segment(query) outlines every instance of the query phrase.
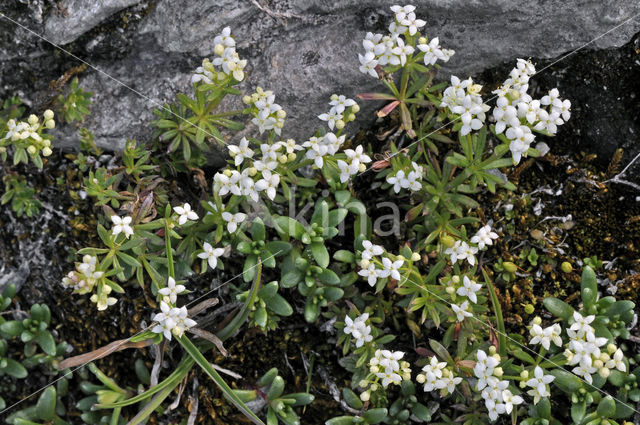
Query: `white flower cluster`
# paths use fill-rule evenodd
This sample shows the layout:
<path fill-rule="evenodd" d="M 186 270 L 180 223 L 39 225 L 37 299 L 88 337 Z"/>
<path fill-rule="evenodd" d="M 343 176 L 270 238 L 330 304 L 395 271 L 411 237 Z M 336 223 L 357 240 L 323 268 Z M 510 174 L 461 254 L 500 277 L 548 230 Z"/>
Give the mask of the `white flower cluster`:
<path fill-rule="evenodd" d="M 79 294 L 86 294 L 92 292 L 94 288 L 98 285 L 99 290 L 99 292 L 91 296 L 90 300 L 97 305 L 98 310 L 102 311 L 117 302 L 117 299 L 109 296 L 112 291 L 112 287 L 106 284 L 99 285 L 98 284 L 100 280 L 105 275 L 103 271 L 97 270 L 98 262 L 98 257 L 88 255 L 84 255 L 81 263 L 76 263 L 76 270 L 70 272 L 63 278 L 61 283 L 63 287 L 73 289 L 73 292 Z"/>
<path fill-rule="evenodd" d="M 494 93 L 499 96 L 493 111 L 493 118 L 496 122 L 495 129 L 497 134 L 504 133 L 510 141 L 509 147 L 512 153 L 514 164 L 519 163 L 522 157 L 526 157 L 531 144 L 536 139 L 531 130 L 543 131 L 553 135 L 557 132 L 557 127 L 565 123 L 570 117 L 571 101 L 560 99 L 557 88 L 551 89 L 547 95 L 538 100 L 534 100 L 528 93 L 529 79 L 536 73 L 535 66 L 529 61 L 518 59 L 516 67 L 511 70 L 509 78 Z"/>
<path fill-rule="evenodd" d="M 373 336 L 371 334 L 371 326 L 366 324 L 369 317 L 369 313 L 365 313 L 360 316 L 356 317 L 355 319 L 351 319 L 348 315 L 345 318 L 345 326 L 343 330 L 344 333 L 352 336 L 356 341 L 355 345 L 359 348 L 363 346 L 364 344 L 373 340 Z"/>
<path fill-rule="evenodd" d="M 370 372 L 372 373 L 378 378 L 382 380 L 381 384 L 385 389 L 389 384 L 400 385 L 403 380 L 411 380 L 411 371 L 409 363 L 405 361 L 401 361 L 405 353 L 401 351 L 395 351 L 383 350 L 377 349 L 373 358 L 371 358 L 369 362 Z"/>
<path fill-rule="evenodd" d="M 252 121 L 258 128 L 261 135 L 264 131 L 273 130 L 276 134 L 280 135 L 284 124 L 286 113 L 279 104 L 275 103 L 275 96 L 271 90 L 264 91 L 261 87 L 257 87 L 256 92 L 249 96 L 248 95 L 243 98 L 243 102 L 248 105 L 252 105 L 256 108 L 255 115 Z"/>
<path fill-rule="evenodd" d="M 445 255 L 449 255 L 453 265 L 459 260 L 466 260 L 473 267 L 477 261 L 475 256 L 479 250 L 484 250 L 489 245 L 493 245 L 493 240 L 498 238 L 497 234 L 493 232 L 490 225 L 485 225 L 479 229 L 476 233 L 470 240 L 470 243 L 478 246 L 470 245 L 464 241 L 458 240 L 449 248 L 445 249 Z"/>
<path fill-rule="evenodd" d="M 228 75 L 232 75 L 236 81 L 242 81 L 244 78 L 244 69 L 247 63 L 247 60 L 241 60 L 235 48 L 236 44 L 235 41 L 231 35 L 231 31 L 229 27 L 225 27 L 219 35 L 214 38 L 214 52 L 216 56 L 211 62 L 209 59 L 204 59 L 201 66 L 196 69 L 194 74 L 191 79 L 191 83 L 203 82 L 208 84 L 212 84 L 217 80 L 224 80 Z M 217 67 L 222 68 L 222 73 L 218 72 Z"/>
<path fill-rule="evenodd" d="M 417 375 L 416 379 L 418 383 L 424 384 L 423 388 L 425 392 L 431 392 L 435 389 L 441 390 L 441 396 L 446 396 L 454 392 L 456 385 L 462 382 L 462 377 L 457 377 L 452 373 L 454 372 L 445 366 L 447 366 L 446 362 L 438 362 L 437 358 L 434 356 L 430 358 L 430 363 L 424 366 L 421 373 Z"/>
<path fill-rule="evenodd" d="M 51 110 L 44 111 L 44 122 L 40 123 L 39 119 L 36 115 L 32 114 L 28 117 L 27 121 L 20 121 L 16 122 L 13 118 L 7 122 L 7 132 L 1 140 L 9 140 L 13 142 L 22 141 L 30 143 L 26 149 L 30 155 L 34 155 L 40 152 L 46 157 L 52 155 L 51 145 L 51 141 L 41 137 L 39 132 L 43 129 L 52 129 L 55 127 L 54 114 Z"/>
<path fill-rule="evenodd" d="M 530 334 L 533 338 L 528 342 L 533 345 L 540 344 L 547 350 L 549 350 L 552 341 L 556 346 L 561 347 L 563 343 L 562 344 L 561 332 L 562 330 L 559 324 L 555 324 L 545 328 L 540 327 L 541 319 L 538 317 L 533 320 L 530 330 Z"/>
<path fill-rule="evenodd" d="M 578 312 L 573 312 L 573 323 L 570 328 L 566 330 L 570 340 L 567 348 L 564 353 L 567 359 L 568 365 L 575 366 L 572 370 L 573 373 L 584 378 L 590 385 L 593 381 L 592 376 L 596 372 L 605 379 L 609 376 L 611 369 L 615 368 L 623 372 L 626 371 L 626 365 L 623 360 L 623 352 L 613 344 L 609 344 L 606 348 L 606 352 L 599 348 L 603 346 L 607 343 L 607 338 L 595 336 L 595 329 L 590 325 L 596 317 L 593 314 L 585 317 Z"/>
<path fill-rule="evenodd" d="M 318 116 L 319 120 L 326 121 L 331 130 L 335 128 L 339 130 L 344 128 L 346 122 L 355 120 L 355 113 L 359 112 L 359 107 L 355 101 L 342 95 L 333 94 L 329 103 L 331 106 L 329 113 L 324 113 Z"/>
<path fill-rule="evenodd" d="M 463 136 L 474 130 L 478 130 L 483 126 L 486 119 L 486 112 L 490 110 L 490 107 L 484 103 L 481 95 L 479 94 L 482 86 L 474 83 L 471 78 L 461 81 L 457 76 L 451 76 L 451 85 L 443 93 L 443 97 L 439 107 L 448 107 L 451 112 L 460 116 L 462 126 L 459 133 Z"/>
<path fill-rule="evenodd" d="M 537 404 L 541 398 L 550 396 L 549 384 L 556 378 L 552 375 L 544 375 L 544 371 L 540 366 L 536 366 L 534 370 L 534 377 L 529 379 L 525 383 L 525 385 L 533 388 L 527 392 L 527 394 L 534 397 L 534 404 Z"/>
<path fill-rule="evenodd" d="M 503 373 L 502 369 L 498 366 L 501 360 L 499 354 L 493 353 L 490 357 L 482 350 L 478 350 L 476 357 L 477 361 L 474 367 L 474 374 L 477 378 L 477 390 L 481 391 L 481 395 L 484 400 L 491 421 L 495 421 L 500 414 L 509 414 L 513 411 L 513 406 L 521 404 L 524 400 L 519 395 L 515 395 L 508 389 L 509 381 L 500 379 Z"/>
<path fill-rule="evenodd" d="M 304 156 L 308 159 L 313 160 L 316 167 L 322 168 L 324 164 L 324 157 L 327 155 L 334 155 L 338 152 L 345 140 L 345 135 L 337 136 L 334 133 L 330 132 L 321 137 L 312 136 L 308 141 L 303 143 L 303 147 L 308 148 Z"/>
<path fill-rule="evenodd" d="M 387 183 L 391 184 L 395 193 L 399 193 L 401 189 L 409 189 L 412 191 L 418 191 L 422 189 L 422 176 L 424 173 L 423 167 L 412 161 L 410 170 L 399 170 L 394 173 L 390 173 L 386 178 Z"/>
<path fill-rule="evenodd" d="M 363 73 L 368 74 L 375 78 L 379 77 L 375 67 L 379 66 L 394 65 L 406 66 L 407 60 L 416 50 L 412 45 L 406 44 L 408 40 L 413 39 L 420 29 L 426 25 L 425 21 L 417 18 L 415 12 L 415 6 L 411 5 L 402 6 L 397 5 L 390 7 L 395 15 L 394 20 L 389 27 L 388 35 L 367 33 L 363 43 L 365 54 L 359 54 L 360 65 L 359 70 Z M 419 37 L 417 48 L 424 53 L 424 62 L 426 66 L 433 65 L 438 60 L 447 61 L 454 54 L 454 50 L 444 49 L 439 45 L 439 41 L 436 37 L 430 42 L 424 37 Z"/>
<path fill-rule="evenodd" d="M 153 321 L 158 323 L 152 328 L 152 332 L 160 334 L 161 332 L 170 341 L 173 335 L 179 337 L 183 335 L 186 330 L 198 324 L 188 317 L 188 311 L 185 305 L 179 308 L 175 306 L 177 299 L 177 295 L 183 293 L 186 289 L 184 285 L 177 285 L 173 278 L 169 276 L 166 288 L 159 289 L 158 294 L 162 296 L 160 304 L 161 312 L 156 314 L 152 318 Z"/>
<path fill-rule="evenodd" d="M 404 259 L 401 257 L 393 262 L 389 257 L 375 258 L 384 254 L 384 249 L 380 246 L 374 244 L 367 240 L 362 242 L 364 250 L 361 255 L 360 265 L 362 269 L 357 274 L 366 278 L 370 286 L 375 286 L 378 279 L 390 277 L 399 281 L 401 277 L 399 270 L 404 264 Z M 380 269 L 376 265 L 382 266 Z"/>
<path fill-rule="evenodd" d="M 213 246 L 207 242 L 203 242 L 203 252 L 199 253 L 197 258 L 206 259 L 208 262 L 208 264 L 211 269 L 215 269 L 218 262 L 218 258 L 224 254 L 225 250 L 224 248 L 213 248 Z"/>

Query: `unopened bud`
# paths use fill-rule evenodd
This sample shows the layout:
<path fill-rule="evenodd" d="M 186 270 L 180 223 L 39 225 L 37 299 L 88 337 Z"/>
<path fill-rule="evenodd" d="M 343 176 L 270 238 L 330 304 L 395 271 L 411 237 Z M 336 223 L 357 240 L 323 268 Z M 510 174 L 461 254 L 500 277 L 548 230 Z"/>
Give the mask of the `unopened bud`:
<path fill-rule="evenodd" d="M 31 114 L 28 118 L 28 123 L 32 125 L 37 124 L 39 120 L 37 116 L 33 114 Z"/>
<path fill-rule="evenodd" d="M 250 96 L 249 95 L 245 95 L 242 100 L 244 104 L 248 104 L 247 105 L 252 103 L 252 100 Z"/>
<path fill-rule="evenodd" d="M 374 374 L 379 372 L 379 370 L 378 366 L 374 365 L 370 366 L 370 372 Z"/>
<path fill-rule="evenodd" d="M 529 303 L 524 306 L 524 310 L 526 314 L 532 314 L 535 310 L 534 306 L 533 305 Z"/>
<path fill-rule="evenodd" d="M 214 48 L 214 53 L 219 56 L 222 56 L 224 52 L 225 48 L 224 45 L 219 43 L 220 44 L 216 44 Z"/>
<path fill-rule="evenodd" d="M 607 345 L 607 352 L 611 355 L 617 351 L 617 346 L 615 344 L 611 343 Z"/>
<path fill-rule="evenodd" d="M 356 113 L 360 111 L 360 108 L 358 104 L 356 104 L 351 107 L 351 111 L 354 113 Z"/>
<path fill-rule="evenodd" d="M 254 167 L 250 167 L 248 170 L 248 172 L 249 176 L 254 177 L 257 173 L 258 172 L 256 168 Z"/>
<path fill-rule="evenodd" d="M 369 391 L 366 391 L 360 394 L 360 399 L 364 402 L 366 402 L 370 400 L 370 395 Z"/>
<path fill-rule="evenodd" d="M 288 159 L 287 155 L 283 155 L 285 154 L 281 155 L 280 155 L 278 159 L 280 163 L 284 164 L 286 163 Z"/>
<path fill-rule="evenodd" d="M 52 150 L 48 147 L 44 147 L 42 151 L 42 155 L 46 157 L 50 156 L 52 154 Z"/>
<path fill-rule="evenodd" d="M 45 120 L 49 120 L 53 119 L 54 115 L 54 113 L 52 110 L 48 109 L 46 110 L 45 110 L 43 115 L 45 119 Z"/>
<path fill-rule="evenodd" d="M 426 376 L 423 374 L 419 374 L 416 376 L 416 380 L 417 382 L 422 384 L 423 383 L 426 381 Z"/>
<path fill-rule="evenodd" d="M 361 173 L 365 171 L 366 169 L 366 165 L 364 163 L 360 163 L 358 167 L 359 172 Z"/>
<path fill-rule="evenodd" d="M 427 39 L 424 37 L 420 37 L 418 40 L 418 44 L 427 44 Z"/>
<path fill-rule="evenodd" d="M 359 384 L 360 387 L 365 388 L 368 386 L 368 381 L 367 381 L 363 379 L 363 380 L 360 381 Z"/>
<path fill-rule="evenodd" d="M 338 130 L 343 129 L 345 125 L 345 122 L 342 120 L 338 120 L 337 122 L 336 120 L 335 126 Z"/>
<path fill-rule="evenodd" d="M 495 367 L 494 370 L 493 375 L 497 377 L 501 377 L 503 374 L 503 369 L 500 367 Z"/>
<path fill-rule="evenodd" d="M 509 273 L 515 273 L 517 269 L 517 266 L 512 262 L 503 262 L 503 268 Z"/>
<path fill-rule="evenodd" d="M 488 350 L 490 355 L 493 355 L 497 353 L 497 350 L 495 346 L 493 345 L 491 345 Z"/>
<path fill-rule="evenodd" d="M 444 234 L 446 235 L 441 236 L 440 241 L 446 248 L 450 248 L 454 246 L 455 244 L 455 239 L 449 235 L 448 234 Z"/>
<path fill-rule="evenodd" d="M 289 162 L 291 162 L 295 161 L 296 157 L 297 157 L 295 153 L 292 152 L 292 153 L 287 154 L 287 158 Z"/>
<path fill-rule="evenodd" d="M 368 268 L 370 261 L 367 259 L 362 259 L 360 262 L 360 266 L 364 269 Z"/>
<path fill-rule="evenodd" d="M 413 252 L 411 256 L 411 261 L 419 261 L 421 258 L 420 254 L 416 252 Z"/>
<path fill-rule="evenodd" d="M 528 379 L 529 375 L 529 372 L 526 370 L 524 370 L 520 373 L 520 377 L 524 379 Z"/>
<path fill-rule="evenodd" d="M 452 286 L 447 286 L 445 290 L 449 295 L 453 295 L 451 294 L 455 293 L 456 289 Z"/>
<path fill-rule="evenodd" d="M 376 383 L 372 384 L 370 388 L 372 392 L 373 391 L 377 391 L 378 387 L 379 388 L 378 384 L 374 384 Z"/>
<path fill-rule="evenodd" d="M 356 118 L 355 114 L 352 113 L 347 116 L 347 121 L 350 122 L 355 120 Z"/>
<path fill-rule="evenodd" d="M 594 368 L 599 369 L 603 367 L 604 365 L 604 363 L 600 360 L 598 359 L 593 362 L 593 367 L 596 367 Z"/>
<path fill-rule="evenodd" d="M 336 94 L 332 94 L 330 97 L 330 100 L 335 101 L 337 101 L 339 98 L 340 97 Z"/>
<path fill-rule="evenodd" d="M 564 261 L 566 262 L 562 262 L 560 267 L 563 273 L 571 273 L 573 270 L 572 265 L 568 262 Z"/>
<path fill-rule="evenodd" d="M 537 325 L 541 325 L 542 321 L 542 319 L 538 316 L 536 316 L 532 321 L 533 324 Z"/>
<path fill-rule="evenodd" d="M 37 148 L 33 145 L 31 145 L 27 148 L 27 152 L 32 155 L 33 155 L 37 152 Z"/>
<path fill-rule="evenodd" d="M 603 362 L 606 362 L 610 360 L 610 355 L 604 352 L 601 352 L 599 359 Z"/>
<path fill-rule="evenodd" d="M 228 177 L 231 177 L 233 173 L 232 172 L 230 169 L 225 169 L 223 172 L 224 175 Z"/>
<path fill-rule="evenodd" d="M 286 113 L 283 109 L 279 109 L 276 114 L 278 118 L 282 119 L 286 118 Z"/>
<path fill-rule="evenodd" d="M 493 354 L 492 356 L 496 361 L 500 362 L 501 360 L 501 356 L 497 353 Z"/>
<path fill-rule="evenodd" d="M 598 370 L 598 374 L 604 379 L 606 379 L 609 377 L 610 373 L 610 369 L 606 368 L 607 367 L 603 367 Z"/>

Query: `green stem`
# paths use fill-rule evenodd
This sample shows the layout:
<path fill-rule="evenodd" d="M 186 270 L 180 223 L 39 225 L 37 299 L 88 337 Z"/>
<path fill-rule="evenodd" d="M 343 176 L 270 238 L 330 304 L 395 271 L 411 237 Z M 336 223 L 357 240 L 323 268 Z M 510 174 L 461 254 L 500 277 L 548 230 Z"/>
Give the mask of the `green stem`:
<path fill-rule="evenodd" d="M 500 356 L 502 357 L 506 356 L 506 334 L 503 317 L 500 304 L 496 293 L 495 288 L 484 267 L 481 267 L 482 273 L 485 280 L 488 286 L 489 291 L 493 307 L 495 312 L 497 323 L 498 332 L 499 352 Z"/>
<path fill-rule="evenodd" d="M 170 233 L 169 220 L 165 218 L 165 247 L 168 263 L 168 268 L 169 276 L 175 279 L 175 274 L 172 250 L 170 237 Z"/>

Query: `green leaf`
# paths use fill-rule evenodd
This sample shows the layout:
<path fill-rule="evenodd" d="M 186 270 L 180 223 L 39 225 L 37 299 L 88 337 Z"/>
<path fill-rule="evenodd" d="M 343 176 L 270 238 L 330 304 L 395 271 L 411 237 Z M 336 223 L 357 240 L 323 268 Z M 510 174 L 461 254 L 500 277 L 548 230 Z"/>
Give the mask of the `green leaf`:
<path fill-rule="evenodd" d="M 362 415 L 368 424 L 377 424 L 381 422 L 386 418 L 387 414 L 387 408 L 377 408 L 375 409 L 371 409 L 366 412 Z"/>
<path fill-rule="evenodd" d="M 329 214 L 329 226 L 331 227 L 335 227 L 342 222 L 345 218 L 348 212 L 348 210 L 344 208 L 337 208 L 339 209 L 332 210 Z"/>
<path fill-rule="evenodd" d="M 627 300 L 621 300 L 614 303 L 608 308 L 606 312 L 607 316 L 612 317 L 616 315 L 620 315 L 628 310 L 632 310 L 635 306 L 634 302 Z"/>
<path fill-rule="evenodd" d="M 571 410 L 571 417 L 574 423 L 579 425 L 582 421 L 586 413 L 586 404 L 584 400 L 580 401 L 582 402 L 576 403 L 572 403 Z"/>
<path fill-rule="evenodd" d="M 15 378 L 22 379 L 27 377 L 28 373 L 25 367 L 21 364 L 15 360 L 8 358 L 6 358 L 7 364 L 3 370 L 3 372 Z"/>
<path fill-rule="evenodd" d="M 555 316 L 560 318 L 564 320 L 568 320 L 572 316 L 574 309 L 568 304 L 556 298 L 551 297 L 549 298 L 545 298 L 543 302 L 546 309 Z"/>
<path fill-rule="evenodd" d="M 188 353 L 203 370 L 216 384 L 221 390 L 227 399 L 233 403 L 244 415 L 254 423 L 258 425 L 265 425 L 244 403 L 233 391 L 213 367 L 187 337 L 185 335 L 176 338 Z"/>
<path fill-rule="evenodd" d="M 305 230 L 301 223 L 294 219 L 290 217 L 284 216 L 279 216 L 274 219 L 275 224 L 280 231 L 294 238 L 299 240 L 305 232 Z"/>
<path fill-rule="evenodd" d="M 335 417 L 330 419 L 325 422 L 325 425 L 352 425 L 356 422 L 354 422 L 354 417 L 352 416 L 342 416 L 338 417 Z"/>
<path fill-rule="evenodd" d="M 14 321 L 8 321 L 0 325 L 0 331 L 9 335 L 13 337 L 20 335 L 24 329 L 21 321 L 12 320 Z"/>
<path fill-rule="evenodd" d="M 46 421 L 52 421 L 55 415 L 56 397 L 57 397 L 56 390 L 54 386 L 48 386 L 43 392 L 39 398 L 36 405 L 36 413 L 39 418 Z"/>
<path fill-rule="evenodd" d="M 542 398 L 534 408 L 536 411 L 539 418 L 548 419 L 550 418 L 551 414 L 550 406 L 550 402 L 548 398 Z"/>
<path fill-rule="evenodd" d="M 281 283 L 284 288 L 291 288 L 297 285 L 304 277 L 304 273 L 299 270 L 295 269 L 282 276 Z"/>
<path fill-rule="evenodd" d="M 263 222 L 260 217 L 256 217 L 252 223 L 249 231 L 250 231 L 253 241 L 261 241 L 265 239 L 265 232 L 266 234 L 265 226 Z"/>
<path fill-rule="evenodd" d="M 275 313 L 280 316 L 289 316 L 293 314 L 293 309 L 291 305 L 281 296 L 279 294 L 275 294 L 273 297 L 266 301 L 267 307 Z"/>
<path fill-rule="evenodd" d="M 334 287 L 329 287 L 324 289 L 324 296 L 326 300 L 331 302 L 335 301 L 339 299 L 344 295 L 344 291 L 342 288 Z"/>
<path fill-rule="evenodd" d="M 351 389 L 347 387 L 343 387 L 342 392 L 343 397 L 345 401 L 350 407 L 358 410 L 362 409 L 363 405 L 362 401 L 361 400 L 358 395 L 355 394 Z"/>
<path fill-rule="evenodd" d="M 609 375 L 608 380 L 611 384 L 618 387 L 622 387 L 624 384 L 625 376 L 626 375 L 621 372 L 617 370 L 611 370 Z"/>
<path fill-rule="evenodd" d="M 54 339 L 49 331 L 44 330 L 39 332 L 36 336 L 35 340 L 45 353 L 51 356 L 55 356 L 56 352 L 56 347 Z"/>
<path fill-rule="evenodd" d="M 272 253 L 274 257 L 276 257 L 288 254 L 291 251 L 292 247 L 290 243 L 282 241 L 272 241 L 265 244 L 265 249 Z"/>
<path fill-rule="evenodd" d="M 582 382 L 577 376 L 562 369 L 558 368 L 549 371 L 549 373 L 555 377 L 554 384 L 564 392 L 568 394 L 571 394 L 579 390 L 582 386 Z"/>
<path fill-rule="evenodd" d="M 581 283 L 581 295 L 583 303 L 585 309 L 589 309 L 593 305 L 594 305 L 597 299 L 597 281 L 595 273 L 591 267 L 585 266 L 582 274 Z"/>
<path fill-rule="evenodd" d="M 261 307 L 258 307 L 255 311 L 254 316 L 254 320 L 257 325 L 263 328 L 265 327 L 267 323 L 268 315 L 265 308 Z"/>
<path fill-rule="evenodd" d="M 320 281 L 329 285 L 336 285 L 340 283 L 340 279 L 336 273 L 329 269 L 323 269 L 321 273 L 318 276 L 318 277 Z"/>
<path fill-rule="evenodd" d="M 306 302 L 305 307 L 304 313 L 305 319 L 308 323 L 313 323 L 318 318 L 319 314 L 319 308 L 318 304 L 314 302 L 314 297 L 308 297 Z"/>
<path fill-rule="evenodd" d="M 257 385 L 261 387 L 264 387 L 269 386 L 274 379 L 278 374 L 278 369 L 274 367 L 269 370 L 257 381 Z"/>
<path fill-rule="evenodd" d="M 293 404 L 290 405 L 294 406 L 302 406 L 310 404 L 315 398 L 314 396 L 308 393 L 290 393 L 285 396 L 286 399 L 291 399 L 295 400 Z"/>
<path fill-rule="evenodd" d="M 517 349 L 512 351 L 513 356 L 527 363 L 531 364 L 535 364 L 535 361 L 533 357 L 525 352 L 521 349 Z"/>
<path fill-rule="evenodd" d="M 434 339 L 430 339 L 429 344 L 431 348 L 440 359 L 445 361 L 451 365 L 453 364 L 453 359 L 449 353 L 444 346 L 442 346 L 439 342 Z"/>
<path fill-rule="evenodd" d="M 323 242 L 314 242 L 309 245 L 313 257 L 318 265 L 322 268 L 328 267 L 330 260 L 329 254 Z"/>
<path fill-rule="evenodd" d="M 350 251 L 346 250 L 337 250 L 339 251 L 335 252 L 333 258 L 338 261 L 345 263 L 353 263 L 355 259 L 355 255 Z"/>
<path fill-rule="evenodd" d="M 274 400 L 280 397 L 284 391 L 284 387 L 285 383 L 283 378 L 278 375 L 273 380 L 266 395 L 268 400 Z"/>
<path fill-rule="evenodd" d="M 418 403 L 413 407 L 412 412 L 412 414 L 419 418 L 421 420 L 425 422 L 427 422 L 431 421 L 431 413 L 429 409 L 425 406 L 419 403 Z"/>
<path fill-rule="evenodd" d="M 602 398 L 598 405 L 597 410 L 598 415 L 602 418 L 611 418 L 615 414 L 616 408 L 615 400 L 609 395 L 605 396 L 607 397 Z"/>

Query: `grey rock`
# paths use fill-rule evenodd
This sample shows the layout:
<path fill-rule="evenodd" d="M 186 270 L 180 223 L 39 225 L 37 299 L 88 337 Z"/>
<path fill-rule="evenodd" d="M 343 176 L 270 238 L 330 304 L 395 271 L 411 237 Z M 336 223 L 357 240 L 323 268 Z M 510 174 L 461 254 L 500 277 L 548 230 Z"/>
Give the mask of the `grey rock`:
<path fill-rule="evenodd" d="M 106 18 L 123 9 L 139 2 L 140 0 L 68 0 L 59 3 L 57 11 L 49 16 L 45 25 L 44 37 L 52 42 L 56 44 L 63 45 L 73 41 L 102 22 Z"/>
<path fill-rule="evenodd" d="M 127 138 L 149 139 L 153 108 L 173 99 L 178 91 L 190 92 L 189 75 L 213 50 L 213 38 L 224 26 L 230 26 L 237 41 L 240 55 L 249 60 L 248 77 L 240 87 L 249 93 L 258 85 L 276 92 L 276 100 L 289 113 L 283 136 L 304 140 L 321 124 L 316 115 L 328 110 L 327 102 L 331 93 L 340 93 L 353 97 L 358 93 L 382 88 L 379 82 L 359 72 L 357 54 L 362 50 L 361 41 L 367 31 L 384 32 L 393 15 L 388 7 L 395 2 L 376 0 L 345 0 L 338 2 L 314 0 L 222 0 L 215 2 L 196 0 L 159 0 L 155 2 L 62 0 L 59 10 L 52 10 L 45 18 L 44 35 L 60 43 L 105 73 L 90 69 L 81 77 L 81 86 L 95 93 L 91 117 L 84 125 L 95 133 L 97 143 L 104 148 L 121 149 Z M 445 79 L 451 72 L 462 77 L 476 74 L 519 57 L 556 58 L 593 40 L 588 48 L 616 48 L 627 42 L 640 28 L 639 21 L 622 22 L 640 12 L 640 4 L 635 0 L 608 2 L 573 0 L 514 1 L 510 0 L 416 0 L 417 14 L 428 22 L 424 31 L 429 37 L 439 36 L 442 45 L 456 50 L 456 54 L 441 72 L 440 77 Z M 42 41 L 32 48 L 35 37 L 19 30 L 16 38 L 0 37 L 0 60 L 15 68 L 22 69 L 24 74 L 0 70 L 0 78 L 9 80 L 3 89 L 21 89 L 28 98 L 34 89 L 46 92 L 47 86 L 37 86 L 41 74 L 55 79 L 74 62 Z M 59 128 L 57 144 L 66 147 L 77 145 L 75 128 Z M 375 104 L 366 103 L 350 131 L 373 121 Z M 112 14 L 128 6 L 135 12 L 126 26 Z M 44 27 L 31 19 L 20 14 L 20 22 L 34 29 Z M 234 142 L 239 137 L 228 135 L 227 141 Z"/>
<path fill-rule="evenodd" d="M 4 267 L 2 268 L 0 276 L 0 294 L 8 286 L 12 284 L 16 286 L 16 293 L 18 293 L 23 285 L 26 281 L 30 274 L 30 269 L 28 261 L 24 261 L 17 269 L 12 269 L 8 271 L 4 270 Z"/>

